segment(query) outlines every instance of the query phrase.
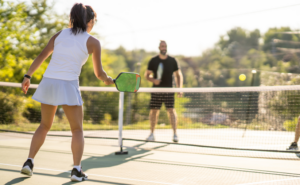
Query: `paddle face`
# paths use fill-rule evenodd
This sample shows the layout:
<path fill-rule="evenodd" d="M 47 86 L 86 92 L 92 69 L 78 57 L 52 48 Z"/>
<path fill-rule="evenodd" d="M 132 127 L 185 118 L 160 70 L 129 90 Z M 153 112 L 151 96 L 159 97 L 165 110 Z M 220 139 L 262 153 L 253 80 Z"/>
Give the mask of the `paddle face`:
<path fill-rule="evenodd" d="M 141 78 L 141 76 L 137 73 L 133 73 L 123 72 L 118 75 L 118 77 L 114 80 L 115 82 L 115 84 L 118 90 L 118 91 L 125 92 L 137 92 L 140 86 Z"/>
<path fill-rule="evenodd" d="M 163 66 L 164 68 L 163 63 L 160 63 L 157 70 L 157 79 L 161 80 L 163 73 Z"/>

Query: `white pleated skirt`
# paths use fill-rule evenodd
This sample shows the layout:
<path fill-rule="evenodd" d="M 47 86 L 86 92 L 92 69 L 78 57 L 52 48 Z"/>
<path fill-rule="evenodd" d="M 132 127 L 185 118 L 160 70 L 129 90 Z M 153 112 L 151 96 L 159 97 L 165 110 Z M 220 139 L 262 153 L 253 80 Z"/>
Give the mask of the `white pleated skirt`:
<path fill-rule="evenodd" d="M 81 106 L 83 103 L 81 95 L 79 88 L 79 80 L 74 80 L 70 81 L 66 80 L 55 79 L 43 77 L 43 78 L 35 92 L 31 99 L 33 99 L 44 104 L 55 105 L 53 106 L 62 105 L 77 106 Z"/>

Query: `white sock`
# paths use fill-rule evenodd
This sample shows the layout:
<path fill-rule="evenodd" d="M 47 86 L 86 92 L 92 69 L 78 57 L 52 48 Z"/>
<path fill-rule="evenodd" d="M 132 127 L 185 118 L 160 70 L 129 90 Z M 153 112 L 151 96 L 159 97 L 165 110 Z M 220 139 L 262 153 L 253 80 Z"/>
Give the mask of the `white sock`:
<path fill-rule="evenodd" d="M 34 164 L 34 159 L 30 158 L 27 158 L 31 160 L 32 164 Z"/>
<path fill-rule="evenodd" d="M 76 168 L 80 173 L 81 169 L 81 165 L 75 166 L 74 164 L 74 168 Z"/>

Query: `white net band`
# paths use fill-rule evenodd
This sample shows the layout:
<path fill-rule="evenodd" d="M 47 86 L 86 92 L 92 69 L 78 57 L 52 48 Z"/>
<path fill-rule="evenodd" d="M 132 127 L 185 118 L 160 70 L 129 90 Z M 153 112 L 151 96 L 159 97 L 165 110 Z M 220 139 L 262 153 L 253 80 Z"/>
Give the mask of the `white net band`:
<path fill-rule="evenodd" d="M 138 92 L 150 92 L 148 93 L 163 92 L 170 93 L 175 92 L 173 93 L 179 92 L 194 93 L 199 93 L 204 92 L 202 93 L 213 92 L 253 92 L 274 91 L 285 91 L 300 90 L 300 85 L 286 85 L 282 86 L 267 86 L 245 87 L 221 87 L 189 88 L 140 88 Z M 80 90 L 83 91 L 104 92 L 118 92 L 118 90 L 114 87 L 98 87 L 84 86 L 80 86 Z M 0 86 L 17 87 L 21 87 L 21 83 L 1 82 L 0 81 Z M 31 83 L 30 88 L 36 89 L 38 86 L 38 84 L 32 84 Z"/>

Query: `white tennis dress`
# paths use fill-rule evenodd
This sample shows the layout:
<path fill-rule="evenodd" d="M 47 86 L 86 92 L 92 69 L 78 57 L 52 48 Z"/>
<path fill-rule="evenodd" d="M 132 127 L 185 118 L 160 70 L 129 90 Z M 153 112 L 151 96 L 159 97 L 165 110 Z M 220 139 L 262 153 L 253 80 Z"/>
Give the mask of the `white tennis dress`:
<path fill-rule="evenodd" d="M 89 56 L 86 44 L 87 41 L 90 36 L 87 32 L 83 32 L 73 35 L 70 28 L 69 28 L 61 31 L 61 32 L 57 37 L 54 42 L 54 50 L 49 64 L 37 89 L 32 98 L 37 101 L 45 104 L 54 105 L 71 105 L 69 106 L 82 105 L 83 103 L 79 88 L 79 75 L 80 75 L 82 66 L 85 64 Z"/>

